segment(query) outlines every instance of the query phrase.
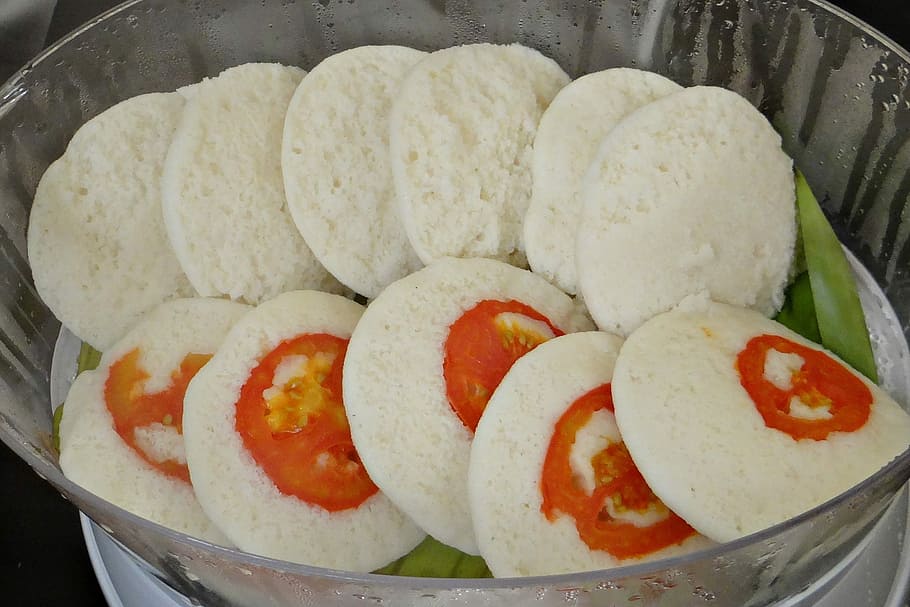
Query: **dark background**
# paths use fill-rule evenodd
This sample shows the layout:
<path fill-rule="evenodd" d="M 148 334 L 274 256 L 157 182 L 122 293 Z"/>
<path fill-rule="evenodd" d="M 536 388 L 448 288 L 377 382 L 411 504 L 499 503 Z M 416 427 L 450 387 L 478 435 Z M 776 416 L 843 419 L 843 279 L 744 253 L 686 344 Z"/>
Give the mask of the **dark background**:
<path fill-rule="evenodd" d="M 60 605 L 69 607 L 102 606 L 104 601 L 87 556 L 76 509 L 61 498 L 51 486 L 40 479 L 4 445 L 0 446 L 0 537 L 0 604 L 21 607 Z M 15 30 L 0 22 L 0 83 L 40 48 L 41 44 L 48 45 L 96 15 L 118 3 L 112 0 L 58 0 L 49 26 L 40 20 L 29 24 L 26 33 L 20 28 Z M 885 33 L 906 48 L 910 45 L 910 0 L 834 0 L 833 4 L 841 6 Z M 46 27 L 47 35 L 41 36 Z"/>

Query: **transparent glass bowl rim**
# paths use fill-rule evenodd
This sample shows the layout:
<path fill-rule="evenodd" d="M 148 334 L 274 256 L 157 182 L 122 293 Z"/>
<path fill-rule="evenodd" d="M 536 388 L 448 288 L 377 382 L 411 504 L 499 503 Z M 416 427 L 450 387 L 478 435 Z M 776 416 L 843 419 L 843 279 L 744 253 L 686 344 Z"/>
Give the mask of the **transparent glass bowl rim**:
<path fill-rule="evenodd" d="M 135 515 L 87 491 L 66 478 L 58 468 L 30 449 L 26 440 L 0 416 L 0 439 L 31 466 L 37 473 L 67 495 L 72 495 L 77 501 L 90 503 L 133 527 L 164 537 L 218 557 L 239 567 L 255 567 L 338 582 L 369 585 L 379 585 L 403 589 L 414 588 L 437 591 L 503 589 L 540 586 L 562 586 L 571 587 L 593 585 L 612 579 L 635 578 L 683 568 L 693 562 L 718 558 L 750 545 L 770 540 L 840 505 L 878 485 L 879 481 L 902 469 L 910 468 L 910 447 L 873 475 L 841 494 L 793 518 L 739 539 L 686 555 L 608 569 L 566 574 L 512 578 L 432 578 L 360 573 L 316 567 L 274 559 L 212 544 L 165 527 Z M 18 81 L 36 66 L 52 57 L 56 51 L 92 28 L 148 0 L 127 0 L 94 18 L 71 32 L 40 53 L 14 74 L 0 88 L 0 118 L 4 104 L 18 99 Z M 910 66 L 910 53 L 884 34 L 858 18 L 824 0 L 805 0 L 842 19 L 876 40 Z"/>

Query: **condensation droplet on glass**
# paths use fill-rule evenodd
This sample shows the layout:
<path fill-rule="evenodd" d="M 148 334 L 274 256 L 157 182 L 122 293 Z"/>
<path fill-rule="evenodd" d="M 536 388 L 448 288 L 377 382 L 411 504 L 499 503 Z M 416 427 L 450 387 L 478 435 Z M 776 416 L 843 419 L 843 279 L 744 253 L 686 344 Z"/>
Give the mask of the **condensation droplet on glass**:
<path fill-rule="evenodd" d="M 579 594 L 579 590 L 574 588 L 572 589 L 568 589 L 564 591 L 564 598 L 565 602 L 569 603 L 577 601 Z"/>
<path fill-rule="evenodd" d="M 546 596 L 546 592 L 547 592 L 545 588 L 538 588 L 536 589 L 535 598 L 537 600 L 544 600 Z"/>

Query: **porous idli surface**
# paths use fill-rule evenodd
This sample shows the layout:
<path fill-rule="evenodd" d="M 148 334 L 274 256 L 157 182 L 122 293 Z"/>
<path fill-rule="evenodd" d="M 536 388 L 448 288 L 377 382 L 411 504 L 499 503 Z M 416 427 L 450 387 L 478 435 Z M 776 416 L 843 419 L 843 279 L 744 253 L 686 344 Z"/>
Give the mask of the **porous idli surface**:
<path fill-rule="evenodd" d="M 729 541 L 777 524 L 823 503 L 871 475 L 910 446 L 910 416 L 881 389 L 822 348 L 753 310 L 709 302 L 685 307 L 656 316 L 631 334 L 622 347 L 614 370 L 613 389 L 616 420 L 631 455 L 655 494 L 699 532 L 717 541 Z M 775 410 L 768 395 L 778 400 Z"/>
<path fill-rule="evenodd" d="M 609 389 L 613 367 L 623 339 L 603 332 L 582 332 L 558 337 L 539 346 L 516 362 L 494 392 L 477 427 L 470 455 L 468 487 L 472 518 L 480 552 L 495 577 L 509 577 L 556 574 L 608 568 L 682 554 L 711 544 L 654 499 L 644 508 L 619 510 L 621 488 L 603 496 L 604 504 L 597 510 L 602 526 L 618 538 L 611 543 L 591 539 L 595 548 L 583 539 L 573 516 L 556 508 L 552 519 L 544 513 L 548 510 L 544 480 L 547 457 L 557 457 L 553 445 L 562 418 L 581 399 L 598 390 Z M 572 446 L 567 455 L 571 472 L 577 480 L 565 482 L 590 498 L 601 484 L 592 460 L 603 455 L 611 446 L 622 454 L 622 441 L 609 404 L 598 407 L 571 438 Z M 656 525 L 673 529 L 661 545 L 651 544 Z M 609 480 L 628 483 L 641 483 L 634 471 Z"/>
<path fill-rule="evenodd" d="M 745 98 L 721 88 L 698 86 L 663 97 L 630 114 L 606 136 L 582 183 L 583 208 L 577 234 L 576 267 L 580 292 L 599 328 L 626 336 L 651 316 L 669 310 L 691 294 L 755 309 L 769 317 L 782 306 L 796 239 L 795 191 L 791 159 L 782 151 L 780 137 L 766 120 Z"/>
<path fill-rule="evenodd" d="M 162 217 L 160 181 L 167 150 L 183 110 L 184 99 L 176 93 L 149 93 L 123 101 L 94 117 L 77 130 L 62 157 L 50 165 L 38 184 L 30 214 L 27 243 L 29 261 L 37 292 L 56 317 L 77 336 L 99 350 L 105 351 L 124 335 L 143 314 L 165 300 L 195 294 L 170 246 Z"/>
<path fill-rule="evenodd" d="M 483 301 L 519 302 L 543 316 L 553 327 L 564 333 L 593 328 L 569 297 L 535 274 L 495 260 L 444 258 L 388 286 L 368 307 L 352 336 L 345 361 L 344 394 L 353 440 L 373 481 L 424 530 L 438 540 L 468 553 L 478 554 L 467 497 L 467 470 L 473 433 L 450 403 L 444 368 L 446 364 L 459 365 L 470 361 L 446 359 L 446 348 L 453 325 Z M 508 320 L 515 333 L 487 341 L 478 330 L 476 355 L 485 359 L 502 347 L 499 340 L 521 339 L 522 322 L 533 330 L 548 331 L 540 326 L 542 321 L 513 313 Z"/>
<path fill-rule="evenodd" d="M 232 545 L 204 513 L 196 499 L 185 468 L 186 460 L 178 410 L 170 418 L 155 419 L 139 409 L 132 414 L 148 423 L 131 424 L 125 419 L 115 420 L 111 410 L 123 410 L 107 400 L 125 392 L 132 398 L 139 394 L 148 395 L 170 391 L 177 382 L 183 360 L 189 355 L 211 355 L 234 323 L 248 310 L 247 306 L 223 300 L 196 298 L 173 300 L 160 305 L 144 316 L 138 324 L 104 354 L 97 369 L 80 373 L 67 395 L 60 427 L 60 465 L 65 475 L 71 480 L 121 508 L 175 530 L 222 545 Z M 129 428 L 131 445 L 117 429 L 118 421 L 122 428 Z M 136 364 L 126 363 L 128 371 L 119 371 L 128 359 Z M 183 477 L 176 471 L 183 467 Z"/>
<path fill-rule="evenodd" d="M 571 295 L 577 292 L 575 265 L 576 235 L 582 205 L 579 191 L 585 172 L 592 162 L 604 137 L 626 116 L 635 110 L 657 99 L 683 89 L 676 83 L 655 73 L 629 68 L 613 68 L 585 75 L 571 82 L 557 94 L 542 116 L 534 139 L 532 162 L 532 197 L 523 223 L 525 249 L 530 268 Z"/>
<path fill-rule="evenodd" d="M 526 263 L 522 237 L 522 222 L 531 197 L 531 164 L 533 141 L 540 118 L 555 94 L 570 81 L 559 65 L 537 51 L 517 44 L 508 45 L 472 44 L 435 51 L 416 65 L 406 77 L 393 105 L 390 126 L 390 144 L 394 182 L 401 215 L 410 242 L 424 264 L 443 256 L 493 258 L 522 266 Z"/>
<path fill-rule="evenodd" d="M 389 152 L 389 118 L 393 101 L 404 75 L 427 54 L 404 46 L 359 46 L 326 58 L 304 77 L 291 100 L 285 121 L 282 154 L 282 168 L 289 209 L 298 229 L 318 260 L 340 281 L 354 291 L 370 298 L 375 297 L 385 286 L 419 268 L 422 264 L 408 241 L 396 207 Z"/>
<path fill-rule="evenodd" d="M 284 119 L 288 104 L 305 72 L 298 68 L 275 64 L 253 63 L 233 67 L 185 92 L 186 106 L 167 153 L 162 179 L 162 204 L 167 234 L 182 268 L 198 293 L 205 296 L 225 296 L 248 303 L 257 303 L 291 289 L 309 288 L 338 291 L 342 287 L 318 262 L 296 228 L 287 205 L 281 171 L 281 150 Z"/>
<path fill-rule="evenodd" d="M 211 518 L 240 549 L 257 554 L 317 566 L 355 571 L 371 571 L 387 564 L 413 549 L 426 535 L 380 492 L 375 492 L 357 506 L 334 510 L 281 491 L 251 452 L 238 428 L 240 395 L 264 357 L 289 340 L 305 335 L 327 335 L 347 341 L 364 308 L 341 296 L 312 291 L 297 291 L 284 294 L 260 305 L 237 323 L 211 361 L 192 381 L 186 393 L 184 419 L 188 464 L 200 503 Z M 273 381 L 276 386 L 294 379 L 293 365 L 309 363 L 303 356 L 282 356 Z M 329 455 L 316 461 L 321 466 L 328 461 Z M 263 403 L 273 396 L 262 393 Z M 269 413 L 269 405 L 263 405 L 264 414 Z"/>

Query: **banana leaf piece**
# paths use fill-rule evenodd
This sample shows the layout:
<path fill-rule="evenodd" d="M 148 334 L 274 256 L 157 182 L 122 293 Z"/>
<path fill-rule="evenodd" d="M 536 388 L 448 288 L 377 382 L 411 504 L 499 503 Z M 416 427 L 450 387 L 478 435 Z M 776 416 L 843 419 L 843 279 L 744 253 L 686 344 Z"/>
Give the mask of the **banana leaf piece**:
<path fill-rule="evenodd" d="M 877 383 L 877 373 L 868 331 L 851 269 L 840 243 L 823 213 L 804 176 L 796 171 L 796 196 L 803 246 L 817 322 L 822 344 L 871 380 Z"/>
<path fill-rule="evenodd" d="M 784 305 L 775 319 L 795 332 L 816 343 L 822 343 L 816 316 L 815 306 L 808 273 L 804 271 L 798 275 L 794 281 L 788 288 Z"/>
<path fill-rule="evenodd" d="M 425 540 L 415 547 L 411 552 L 390 564 L 374 572 L 382 574 L 421 577 L 462 578 L 488 578 L 492 576 L 482 557 L 468 555 L 427 536 Z"/>
<path fill-rule="evenodd" d="M 101 357 L 101 353 L 83 341 L 77 360 L 77 375 L 81 372 L 97 368 Z"/>

